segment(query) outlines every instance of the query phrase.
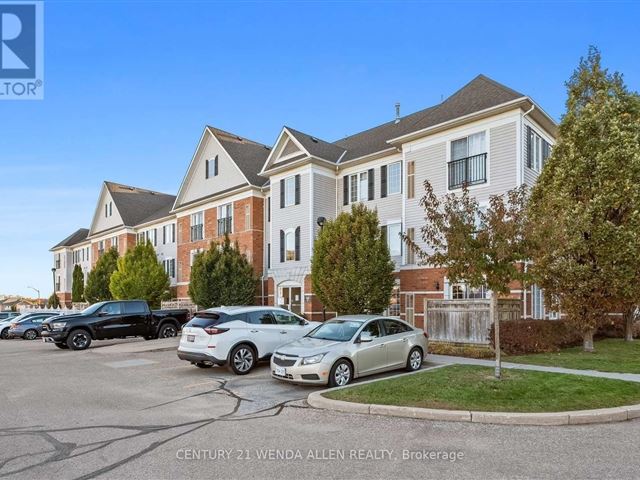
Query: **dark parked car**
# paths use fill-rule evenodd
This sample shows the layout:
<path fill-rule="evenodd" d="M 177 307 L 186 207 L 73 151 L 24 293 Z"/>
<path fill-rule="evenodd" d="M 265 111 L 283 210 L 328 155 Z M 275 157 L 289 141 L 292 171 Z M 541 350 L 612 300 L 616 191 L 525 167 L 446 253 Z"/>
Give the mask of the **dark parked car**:
<path fill-rule="evenodd" d="M 145 301 L 133 300 L 100 302 L 89 307 L 79 314 L 59 316 L 45 321 L 43 325 L 42 337 L 45 342 L 54 343 L 57 347 L 62 349 L 83 350 L 88 348 L 93 340 L 99 340 L 137 336 L 149 339 L 175 337 L 184 324 L 190 320 L 190 313 L 187 309 L 164 310 L 151 310 Z"/>
<path fill-rule="evenodd" d="M 34 340 L 41 334 L 43 322 L 48 319 L 55 316 L 59 316 L 59 313 L 42 313 L 36 315 L 30 316 L 15 323 L 11 323 L 7 336 L 7 338 L 22 338 L 28 340 Z"/>

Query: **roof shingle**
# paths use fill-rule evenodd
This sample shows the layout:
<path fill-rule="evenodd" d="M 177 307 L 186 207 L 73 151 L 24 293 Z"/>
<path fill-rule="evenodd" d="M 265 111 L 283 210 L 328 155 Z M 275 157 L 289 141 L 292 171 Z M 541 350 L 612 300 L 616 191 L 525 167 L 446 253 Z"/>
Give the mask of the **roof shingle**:
<path fill-rule="evenodd" d="M 60 242 L 50 249 L 53 250 L 62 247 L 70 247 L 74 245 L 78 244 L 86 240 L 89 233 L 89 229 L 81 228 L 76 231 Z"/>

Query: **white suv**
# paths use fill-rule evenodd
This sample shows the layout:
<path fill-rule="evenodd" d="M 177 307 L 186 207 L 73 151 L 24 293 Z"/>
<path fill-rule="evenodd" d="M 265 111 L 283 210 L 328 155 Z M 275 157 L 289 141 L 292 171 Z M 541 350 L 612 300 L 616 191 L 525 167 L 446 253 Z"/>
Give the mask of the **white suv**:
<path fill-rule="evenodd" d="M 207 368 L 216 365 L 229 365 L 233 372 L 239 375 L 247 374 L 259 360 L 268 359 L 277 347 L 302 337 L 318 326 L 320 322 L 310 322 L 284 309 L 271 307 L 245 307 L 223 307 L 210 309 L 196 314 L 192 320 L 183 327 L 181 339 L 177 354 L 180 359 L 187 361 L 201 368 Z"/>

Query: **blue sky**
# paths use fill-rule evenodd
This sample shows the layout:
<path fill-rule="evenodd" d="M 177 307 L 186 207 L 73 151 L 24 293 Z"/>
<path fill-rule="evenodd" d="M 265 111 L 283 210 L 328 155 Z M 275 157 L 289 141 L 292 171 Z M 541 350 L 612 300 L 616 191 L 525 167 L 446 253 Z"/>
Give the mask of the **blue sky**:
<path fill-rule="evenodd" d="M 394 102 L 401 102 L 403 115 L 430 106 L 482 73 L 532 97 L 557 120 L 564 110 L 564 83 L 591 43 L 601 48 L 606 66 L 623 72 L 630 88 L 640 90 L 639 35 L 640 7 L 630 2 L 370 2 L 56 1 L 45 1 L 45 99 L 41 101 L 0 101 L 0 293 L 33 294 L 26 286 L 38 287 L 47 297 L 52 291 L 50 247 L 81 226 L 88 228 L 102 181 L 106 179 L 175 194 L 206 123 L 271 145 L 284 124 L 332 141 L 394 118 Z"/>

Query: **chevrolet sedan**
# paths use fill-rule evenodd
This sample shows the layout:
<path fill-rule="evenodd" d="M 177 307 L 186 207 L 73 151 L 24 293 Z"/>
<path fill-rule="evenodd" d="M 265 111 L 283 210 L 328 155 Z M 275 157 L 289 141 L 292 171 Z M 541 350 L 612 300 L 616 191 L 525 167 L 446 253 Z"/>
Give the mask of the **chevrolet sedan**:
<path fill-rule="evenodd" d="M 352 379 L 365 376 L 402 368 L 411 371 L 420 369 L 427 351 L 427 334 L 401 320 L 379 316 L 364 315 L 338 317 L 321 325 L 301 339 L 285 344 L 277 349 L 271 359 L 271 372 L 273 378 L 294 383 L 328 385 L 332 387 L 347 385 Z"/>

